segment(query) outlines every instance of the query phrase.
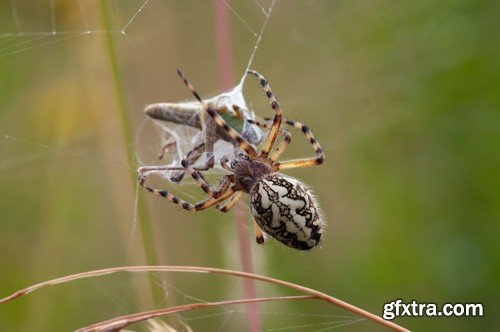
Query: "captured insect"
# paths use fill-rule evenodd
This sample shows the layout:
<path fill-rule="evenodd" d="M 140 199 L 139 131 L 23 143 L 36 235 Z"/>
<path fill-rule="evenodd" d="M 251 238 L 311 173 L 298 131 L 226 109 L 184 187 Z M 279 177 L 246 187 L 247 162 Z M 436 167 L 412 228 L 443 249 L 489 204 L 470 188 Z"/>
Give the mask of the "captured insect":
<path fill-rule="evenodd" d="M 284 161 L 276 161 L 287 148 L 291 141 L 291 134 L 280 127 L 283 121 L 280 105 L 274 96 L 267 80 L 260 73 L 250 69 L 247 73 L 258 78 L 274 112 L 274 117 L 270 124 L 248 119 L 250 123 L 270 129 L 261 151 L 257 151 L 255 147 L 226 122 L 222 116 L 208 103 L 204 101 L 180 71 L 177 72 L 185 84 L 219 128 L 239 146 L 243 152 L 230 161 L 225 157 L 220 160 L 220 165 L 231 174 L 222 176 L 215 188 L 211 187 L 201 172 L 207 169 L 193 166 L 186 158 L 182 162 L 182 167 L 167 167 L 163 169 L 184 171 L 190 174 L 202 189 L 209 197 L 193 205 L 175 196 L 164 189 L 152 188 L 145 184 L 148 171 L 148 166 L 138 168 L 140 184 L 153 194 L 160 196 L 188 211 L 199 211 L 215 206 L 220 212 L 228 212 L 240 198 L 244 192 L 250 195 L 250 206 L 253 217 L 257 243 L 264 244 L 266 233 L 284 244 L 297 250 L 308 250 L 319 244 L 324 228 L 324 221 L 315 198 L 307 186 L 296 179 L 280 173 L 281 170 L 319 165 L 324 162 L 324 152 L 307 126 L 299 122 L 286 120 L 285 123 L 299 129 L 306 137 L 315 151 L 316 156 L 306 158 Z M 283 139 L 273 152 L 278 135 L 282 135 Z"/>
<path fill-rule="evenodd" d="M 206 156 L 199 167 L 207 170 L 214 167 L 215 163 L 214 154 L 214 145 L 220 140 L 236 144 L 225 130 L 217 125 L 214 119 L 207 114 L 200 103 L 196 102 L 182 102 L 178 103 L 157 103 L 148 105 L 144 111 L 146 115 L 155 120 L 192 127 L 200 130 L 192 140 L 192 144 L 193 148 L 183 156 L 189 164 L 195 165 L 201 157 L 204 153 Z M 206 101 L 227 123 L 252 145 L 257 145 L 261 142 L 263 135 L 258 126 L 248 121 L 252 119 L 249 110 L 245 108 L 247 104 L 242 100 L 235 100 L 232 95 L 234 90 L 215 97 Z M 179 143 L 172 135 L 162 148 L 158 159 L 162 159 L 171 147 L 174 151 L 174 155 L 177 155 L 178 147 Z M 169 178 L 171 182 L 179 182 L 184 178 L 185 170 L 174 171 L 170 171 Z M 157 171 L 158 167 L 150 167 L 150 171 Z"/>

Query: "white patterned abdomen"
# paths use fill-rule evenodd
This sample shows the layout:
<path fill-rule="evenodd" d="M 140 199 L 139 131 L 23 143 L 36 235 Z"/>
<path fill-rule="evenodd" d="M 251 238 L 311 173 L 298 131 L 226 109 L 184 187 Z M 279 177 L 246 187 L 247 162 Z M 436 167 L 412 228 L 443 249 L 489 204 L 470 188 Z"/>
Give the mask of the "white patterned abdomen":
<path fill-rule="evenodd" d="M 250 193 L 251 199 L 251 211 L 258 225 L 262 228 L 264 232 L 286 245 L 296 249 L 303 250 L 311 249 L 319 243 L 322 232 L 323 221 L 318 209 L 317 204 L 313 196 L 306 186 L 294 178 L 278 173 L 271 173 L 260 180 L 252 189 Z"/>

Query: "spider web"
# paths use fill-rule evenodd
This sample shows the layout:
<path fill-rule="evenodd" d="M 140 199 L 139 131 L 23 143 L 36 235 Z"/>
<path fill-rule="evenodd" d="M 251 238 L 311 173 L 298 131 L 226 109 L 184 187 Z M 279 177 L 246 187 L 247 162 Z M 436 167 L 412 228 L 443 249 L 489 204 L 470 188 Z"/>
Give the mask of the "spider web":
<path fill-rule="evenodd" d="M 199 130 L 186 125 L 165 121 L 149 119 L 149 123 L 143 123 L 138 133 L 136 142 L 138 163 L 142 165 L 158 165 L 158 151 L 162 151 L 164 146 L 173 140 L 176 144 L 175 148 L 170 148 L 170 154 L 165 157 L 162 165 L 167 166 L 179 167 L 183 157 L 203 141 L 203 133 Z M 229 2 L 224 0 L 225 4 L 240 24 L 250 35 L 249 40 L 254 41 L 250 56 L 237 85 L 212 97 L 203 97 L 205 102 L 216 108 L 223 107 L 228 110 L 232 110 L 233 106 L 237 106 L 245 119 L 255 119 L 255 114 L 248 105 L 243 94 L 244 84 L 247 78 L 246 71 L 251 67 L 259 45 L 276 2 L 276 0 L 269 1 L 265 6 L 258 1 L 254 0 L 256 7 L 261 10 L 256 23 L 249 23 L 233 8 Z M 228 142 L 219 139 L 215 144 L 213 153 L 216 161 L 216 166 L 209 172 L 217 174 L 223 169 L 218 162 L 223 156 L 232 159 L 241 151 Z M 199 117 L 203 111 L 200 103 L 196 101 L 182 101 L 175 103 L 176 107 L 196 110 L 192 117 Z M 245 121 L 243 129 L 248 127 L 260 137 L 264 137 L 262 129 Z M 172 173 L 168 171 L 155 171 L 167 180 Z M 202 152 L 197 154 L 202 156 L 195 165 L 199 165 L 205 162 L 206 153 Z M 156 136 L 147 136 L 147 132 L 151 131 L 151 124 L 158 131 Z M 184 181 L 176 185 L 192 184 L 194 182 Z M 261 25 L 257 30 L 255 24 Z M 179 85 L 183 83 L 179 79 Z M 184 119 L 177 122 L 187 121 Z"/>
<path fill-rule="evenodd" d="M 105 29 L 102 23 L 99 3 L 80 0 L 64 3 L 54 0 L 27 5 L 17 0 L 11 0 L 1 5 L 3 16 L 0 33 L 0 59 L 18 62 L 35 52 L 46 54 L 60 51 L 59 47 L 68 46 L 72 43 L 90 43 L 110 34 L 115 36 L 119 42 L 119 52 L 126 52 L 127 48 L 137 50 L 139 44 L 146 38 L 146 34 L 139 28 L 150 25 L 147 15 L 154 16 L 154 6 L 159 4 L 153 0 L 127 1 L 108 1 L 112 14 L 112 29 Z M 103 165 L 127 171 L 136 167 L 127 163 L 123 157 L 110 153 L 103 157 L 98 151 L 84 147 L 96 134 L 94 128 L 85 127 L 51 140 L 35 138 L 17 127 L 4 127 L 4 141 L 13 146 L 0 163 L 0 170 L 11 170 L 28 165 L 40 165 L 45 158 L 56 155 L 68 157 L 96 168 Z M 242 74 L 237 86 L 222 92 L 211 86 L 212 93 L 207 93 L 202 82 L 211 80 L 201 77 L 194 68 L 185 71 L 189 79 L 202 93 L 210 101 L 222 102 L 227 106 L 235 104 L 244 109 L 246 118 L 254 118 L 251 104 L 246 102 L 243 93 L 246 70 L 252 65 L 267 24 L 276 8 L 275 1 L 249 0 L 243 6 L 235 1 L 225 0 L 225 5 L 231 10 L 234 33 L 247 41 L 248 47 L 241 52 L 245 55 L 244 61 L 239 64 L 238 71 Z M 270 305 L 261 306 L 259 312 L 265 320 L 275 322 L 266 328 L 270 331 L 289 331 L 297 330 L 326 331 L 363 321 L 357 317 L 347 316 L 340 309 L 338 315 L 333 315 L 331 307 L 318 304 L 313 311 L 307 312 L 311 307 Z M 193 148 L 193 140 L 199 131 L 185 126 L 151 121 L 144 117 L 139 107 L 134 107 L 137 130 L 138 164 L 156 163 L 159 150 L 172 135 L 182 144 L 176 155 L 171 153 L 164 164 L 176 164 L 178 157 Z M 116 315 L 124 314 L 143 306 L 134 296 L 143 289 L 144 278 L 139 277 L 111 284 L 100 281 L 92 281 L 99 295 L 107 298 Z M 219 331 L 232 330 L 245 320 L 246 311 L 239 305 L 204 312 L 176 315 L 176 320 L 189 326 L 201 328 L 207 323 L 217 327 Z M 198 295 L 180 280 L 169 282 L 158 276 L 158 284 L 164 288 L 164 303 L 171 303 L 172 298 L 181 303 L 193 300 L 204 302 L 211 300 Z M 165 80 L 179 85 L 179 93 L 170 95 L 162 88 L 160 95 L 164 95 L 158 101 L 176 102 L 183 93 L 191 98 L 172 70 Z M 233 146 L 220 140 L 215 147 L 215 159 L 234 153 Z M 39 170 L 29 167 L 17 174 L 28 180 L 39 175 Z M 102 123 L 105 133 L 120 130 L 117 122 Z M 67 6 L 72 6 L 71 17 L 62 17 L 59 13 L 67 11 Z M 204 14 L 200 11 L 195 13 L 191 11 L 183 14 L 188 18 Z M 30 18 L 35 14 L 39 19 L 35 25 Z M 179 191 L 190 197 L 190 192 L 184 189 Z M 232 292 L 237 292 L 237 285 L 231 285 Z M 188 46 L 179 52 L 189 53 Z M 146 98 L 142 103 L 155 102 Z M 8 182 L 9 178 L 3 177 L 1 181 Z M 166 25 L 165 21 L 159 21 L 159 25 Z M 213 62 L 207 65 L 213 67 Z"/>
<path fill-rule="evenodd" d="M 317 332 L 335 330 L 348 326 L 366 321 L 366 319 L 355 316 L 321 301 L 311 303 L 291 302 L 261 303 L 258 312 L 266 322 L 265 331 L 313 331 Z M 233 331 L 242 329 L 241 322 L 244 322 L 247 312 L 242 305 L 226 305 L 222 306 L 178 314 L 173 314 L 167 318 L 158 318 L 131 325 L 126 331 L 153 331 L 153 326 L 161 326 L 160 332 L 172 328 L 176 331 L 197 331 L 201 330 L 216 331 Z M 181 305 L 193 303 L 207 303 L 220 300 L 220 296 L 214 293 L 209 297 L 198 293 L 207 293 L 205 287 L 193 287 L 193 281 L 202 285 L 209 285 L 215 288 L 221 285 L 235 293 L 239 293 L 239 280 L 200 275 L 164 275 L 160 273 L 155 275 L 158 285 L 164 289 L 164 300 L 158 307 L 165 306 L 175 299 L 175 305 Z M 92 289 L 92 285 L 99 291 L 94 300 L 113 307 L 115 309 L 109 314 L 112 318 L 141 310 L 141 305 L 134 295 L 136 291 L 141 289 L 141 284 L 146 283 L 150 280 L 144 275 L 134 275 L 129 277 L 121 277 L 115 276 L 107 280 L 100 279 L 88 281 L 92 284 L 81 286 Z M 273 287 L 265 287 L 266 296 L 280 296 L 284 294 Z"/>
<path fill-rule="evenodd" d="M 149 0 L 139 2 L 135 0 L 136 11 L 131 13 L 126 22 L 122 23 L 111 30 L 103 29 L 96 21 L 96 13 L 99 9 L 99 3 L 79 0 L 70 2 L 69 6 L 74 6 L 74 10 L 78 17 L 70 22 L 60 22 L 58 19 L 57 5 L 61 5 L 60 1 L 52 0 L 48 0 L 50 8 L 46 13 L 45 17 L 40 18 L 41 11 L 36 13 L 37 17 L 41 23 L 42 27 L 33 27 L 27 15 L 26 18 L 23 14 L 27 6 L 20 1 L 14 0 L 9 0 L 9 2 L 3 4 L 2 12 L 11 12 L 10 23 L 8 19 L 3 21 L 2 28 L 11 27 L 15 29 L 8 32 L 0 32 L 0 57 L 4 57 L 28 51 L 78 37 L 107 34 L 119 34 L 127 38 L 127 30 L 142 11 L 148 4 Z M 39 6 L 44 6 L 47 4 L 40 4 Z"/>
<path fill-rule="evenodd" d="M 263 305 L 259 313 L 263 319 L 272 323 L 266 325 L 266 331 L 299 331 L 303 330 L 320 332 L 331 330 L 365 321 L 365 319 L 347 314 L 341 310 L 326 305 L 318 304 L 315 308 L 315 312 L 307 312 L 307 309 L 300 304 L 293 304 L 287 311 L 283 310 L 288 306 L 279 304 Z M 244 320 L 247 313 L 243 306 L 224 306 L 215 309 L 208 313 L 195 312 L 176 315 L 176 321 L 181 322 L 190 327 L 195 331 L 202 329 L 208 325 L 205 324 L 213 324 L 217 331 L 230 331 L 239 329 L 239 321 Z M 165 293 L 173 295 L 180 299 L 180 303 L 207 302 L 209 300 L 197 297 L 190 291 L 186 292 L 180 281 L 175 282 L 182 286 L 175 286 L 172 284 L 161 280 L 162 287 L 164 287 Z M 268 289 L 266 294 L 273 295 L 278 295 L 275 290 Z M 237 289 L 238 282 L 234 284 L 230 283 L 228 285 Z"/>

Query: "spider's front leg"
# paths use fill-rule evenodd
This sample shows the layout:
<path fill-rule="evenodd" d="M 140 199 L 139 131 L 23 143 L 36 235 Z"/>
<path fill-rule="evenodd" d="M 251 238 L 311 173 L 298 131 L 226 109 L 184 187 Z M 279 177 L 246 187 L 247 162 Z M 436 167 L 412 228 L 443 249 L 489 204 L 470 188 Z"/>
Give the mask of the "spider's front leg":
<path fill-rule="evenodd" d="M 269 153 L 272 149 L 278 134 L 279 133 L 282 120 L 282 111 L 279 103 L 273 94 L 268 82 L 261 74 L 256 71 L 252 70 L 248 70 L 247 73 L 252 75 L 258 78 L 262 88 L 265 92 L 268 99 L 271 107 L 275 113 L 271 127 L 263 148 L 260 154 L 261 158 L 267 158 Z"/>
<path fill-rule="evenodd" d="M 287 147 L 290 143 L 292 139 L 292 135 L 287 131 L 283 129 L 280 129 L 277 133 L 283 136 L 283 139 L 276 150 L 274 152 L 269 158 L 270 161 L 273 162 L 277 160 L 286 149 Z M 269 129 L 270 126 L 266 123 L 256 120 L 248 120 L 250 124 L 251 123 L 263 128 Z M 267 117 L 265 120 L 269 120 Z"/>
<path fill-rule="evenodd" d="M 323 164 L 325 157 L 323 150 L 308 127 L 308 126 L 296 121 L 286 120 L 286 124 L 294 127 L 300 130 L 304 134 L 315 151 L 316 155 L 317 156 L 306 158 L 273 163 L 274 164 L 273 168 L 277 171 L 285 169 L 306 167 L 318 165 Z"/>

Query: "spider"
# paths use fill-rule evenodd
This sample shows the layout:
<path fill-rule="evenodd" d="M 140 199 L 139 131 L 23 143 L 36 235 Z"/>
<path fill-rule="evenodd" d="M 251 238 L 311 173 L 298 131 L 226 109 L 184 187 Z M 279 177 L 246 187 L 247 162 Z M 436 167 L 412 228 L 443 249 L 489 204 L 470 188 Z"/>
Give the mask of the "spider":
<path fill-rule="evenodd" d="M 153 119 L 193 127 L 201 131 L 195 135 L 193 142 L 193 149 L 187 153 L 184 157 L 190 164 L 195 164 L 204 152 L 206 156 L 201 168 L 211 168 L 215 166 L 214 154 L 214 145 L 220 139 L 229 142 L 233 142 L 231 138 L 224 129 L 218 126 L 212 117 L 208 116 L 199 104 L 191 103 L 157 103 L 148 105 L 143 112 Z M 238 131 L 243 138 L 247 139 L 249 143 L 255 145 L 259 144 L 263 137 L 262 132 L 259 128 L 248 121 L 247 112 L 239 106 L 235 104 L 230 105 L 224 104 L 224 96 L 218 96 L 208 101 L 212 106 L 230 126 Z M 172 147 L 176 156 L 178 149 L 178 143 L 172 136 L 162 147 L 159 159 L 163 159 L 166 152 Z M 181 182 L 185 174 L 185 170 L 177 171 L 170 171 L 169 180 L 176 183 Z M 151 170 L 157 170 L 157 167 L 151 166 Z"/>
<path fill-rule="evenodd" d="M 260 73 L 250 69 L 246 73 L 257 77 L 267 97 L 274 112 L 274 117 L 271 124 L 250 120 L 251 123 L 270 129 L 268 135 L 260 152 L 226 122 L 212 106 L 204 101 L 182 73 L 178 70 L 178 74 L 190 91 L 201 104 L 203 108 L 219 127 L 223 129 L 243 151 L 230 162 L 225 156 L 220 161 L 221 166 L 230 173 L 222 177 L 215 188 L 211 187 L 201 172 L 208 169 L 193 166 L 185 159 L 181 162 L 182 167 L 164 167 L 163 170 L 183 170 L 188 172 L 209 197 L 197 203 L 192 204 L 177 197 L 164 189 L 153 188 L 145 185 L 147 167 L 138 168 L 140 184 L 153 194 L 160 196 L 188 211 L 200 211 L 215 206 L 220 212 L 228 212 L 240 198 L 244 192 L 250 195 L 250 205 L 257 243 L 264 244 L 266 233 L 289 247 L 300 250 L 308 250 L 318 245 L 322 236 L 324 223 L 316 201 L 308 187 L 296 179 L 283 174 L 279 171 L 288 169 L 318 165 L 322 164 L 325 157 L 322 149 L 307 126 L 299 122 L 286 120 L 285 123 L 301 130 L 315 150 L 315 157 L 284 161 L 276 161 L 286 149 L 291 141 L 291 134 L 281 128 L 282 120 L 282 111 L 278 102 L 274 96 L 267 80 Z M 276 149 L 272 152 L 278 135 L 282 135 L 283 139 Z"/>

